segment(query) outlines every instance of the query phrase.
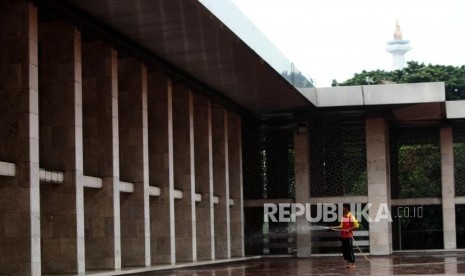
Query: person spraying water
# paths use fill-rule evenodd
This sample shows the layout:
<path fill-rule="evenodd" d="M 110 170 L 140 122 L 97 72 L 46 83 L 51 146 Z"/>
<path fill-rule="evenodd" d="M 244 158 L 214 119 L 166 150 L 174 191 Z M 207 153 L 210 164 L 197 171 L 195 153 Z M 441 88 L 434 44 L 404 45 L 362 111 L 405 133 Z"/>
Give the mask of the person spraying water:
<path fill-rule="evenodd" d="M 353 250 L 353 230 L 359 228 L 359 224 L 355 217 L 350 213 L 350 204 L 343 204 L 343 216 L 340 225 L 335 227 L 329 227 L 329 229 L 340 232 L 341 243 L 342 247 L 342 251 L 343 257 L 346 262 L 346 268 L 355 268 L 355 256 Z"/>

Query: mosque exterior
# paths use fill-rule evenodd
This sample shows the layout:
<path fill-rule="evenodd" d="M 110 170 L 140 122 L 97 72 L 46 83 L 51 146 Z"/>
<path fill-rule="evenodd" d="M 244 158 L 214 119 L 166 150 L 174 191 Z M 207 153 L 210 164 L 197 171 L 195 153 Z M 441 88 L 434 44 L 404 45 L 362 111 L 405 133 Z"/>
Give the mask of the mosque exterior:
<path fill-rule="evenodd" d="M 386 205 L 393 215 L 392 220 L 362 221 L 362 228 L 356 235 L 360 246 L 372 255 L 389 255 L 395 250 L 420 249 L 410 242 L 414 236 L 428 248 L 453 250 L 465 247 L 463 238 L 465 187 L 463 172 L 457 169 L 464 157 L 465 133 L 465 101 L 445 101 L 444 83 L 392 84 L 326 88 L 297 88 L 282 76 L 283 67 L 292 65 L 264 39 L 254 46 L 267 48 L 256 51 L 209 9 L 218 2 L 190 0 L 180 1 L 0 0 L 0 215 L 0 275 L 118 275 L 196 265 L 245 260 L 266 254 L 286 254 L 305 257 L 334 250 L 334 238 L 310 231 L 306 216 L 294 216 L 290 222 L 264 223 L 264 204 L 286 204 L 351 203 L 378 209 Z M 401 66 L 404 54 L 410 47 L 397 30 L 390 49 Z M 414 212 L 429 216 L 427 228 L 418 220 L 413 222 L 403 219 Z M 409 171 L 420 172 L 414 182 L 404 182 L 411 177 Z M 418 158 L 406 159 L 407 152 L 413 153 Z"/>

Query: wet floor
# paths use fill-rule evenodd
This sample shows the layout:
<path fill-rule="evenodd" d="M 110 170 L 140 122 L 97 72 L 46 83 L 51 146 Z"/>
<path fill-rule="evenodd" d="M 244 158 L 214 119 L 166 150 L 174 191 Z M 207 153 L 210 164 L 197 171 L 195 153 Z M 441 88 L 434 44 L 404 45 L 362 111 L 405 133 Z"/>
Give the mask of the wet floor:
<path fill-rule="evenodd" d="M 346 269 L 340 257 L 318 257 L 305 259 L 287 258 L 269 258 L 254 260 L 238 263 L 183 269 L 161 272 L 161 271 L 149 273 L 137 274 L 146 276 L 151 275 L 172 276 L 176 275 L 183 276 L 246 276 L 288 276 L 319 275 L 456 275 L 465 274 L 465 252 L 461 253 L 419 254 L 408 254 L 396 255 L 388 257 L 372 257 L 367 260 L 362 257 L 357 255 L 356 268 Z"/>

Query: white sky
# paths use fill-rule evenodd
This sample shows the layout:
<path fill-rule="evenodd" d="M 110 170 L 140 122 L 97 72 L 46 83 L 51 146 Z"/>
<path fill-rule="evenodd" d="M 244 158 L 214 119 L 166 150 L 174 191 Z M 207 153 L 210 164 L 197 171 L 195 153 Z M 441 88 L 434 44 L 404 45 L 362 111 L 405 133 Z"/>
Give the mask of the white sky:
<path fill-rule="evenodd" d="M 311 77 L 317 87 L 330 86 L 333 79 L 341 82 L 364 70 L 392 70 L 392 55 L 385 51 L 387 41 L 392 39 L 396 20 L 399 20 L 404 39 L 410 40 L 411 50 L 405 56 L 407 61 L 413 60 L 426 63 L 460 66 L 465 64 L 465 0 L 231 0 L 269 39 L 298 69 Z"/>

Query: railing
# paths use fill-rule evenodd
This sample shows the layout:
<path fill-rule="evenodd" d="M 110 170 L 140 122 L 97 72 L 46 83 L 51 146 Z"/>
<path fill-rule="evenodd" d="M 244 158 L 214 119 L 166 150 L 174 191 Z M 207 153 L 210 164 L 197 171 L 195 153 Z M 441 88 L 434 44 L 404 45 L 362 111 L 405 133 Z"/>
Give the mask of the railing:
<path fill-rule="evenodd" d="M 313 231 L 312 234 L 312 253 L 330 253 L 339 252 L 341 247 L 340 236 L 340 232 L 328 231 Z M 368 251 L 369 247 L 369 231 L 363 230 L 353 231 L 354 239 L 353 245 L 359 247 L 364 251 Z"/>
<path fill-rule="evenodd" d="M 289 233 L 275 233 L 271 234 L 263 234 L 263 254 L 267 255 L 272 254 L 280 253 L 281 254 L 291 254 L 295 253 L 296 249 L 296 238 L 295 234 Z"/>

